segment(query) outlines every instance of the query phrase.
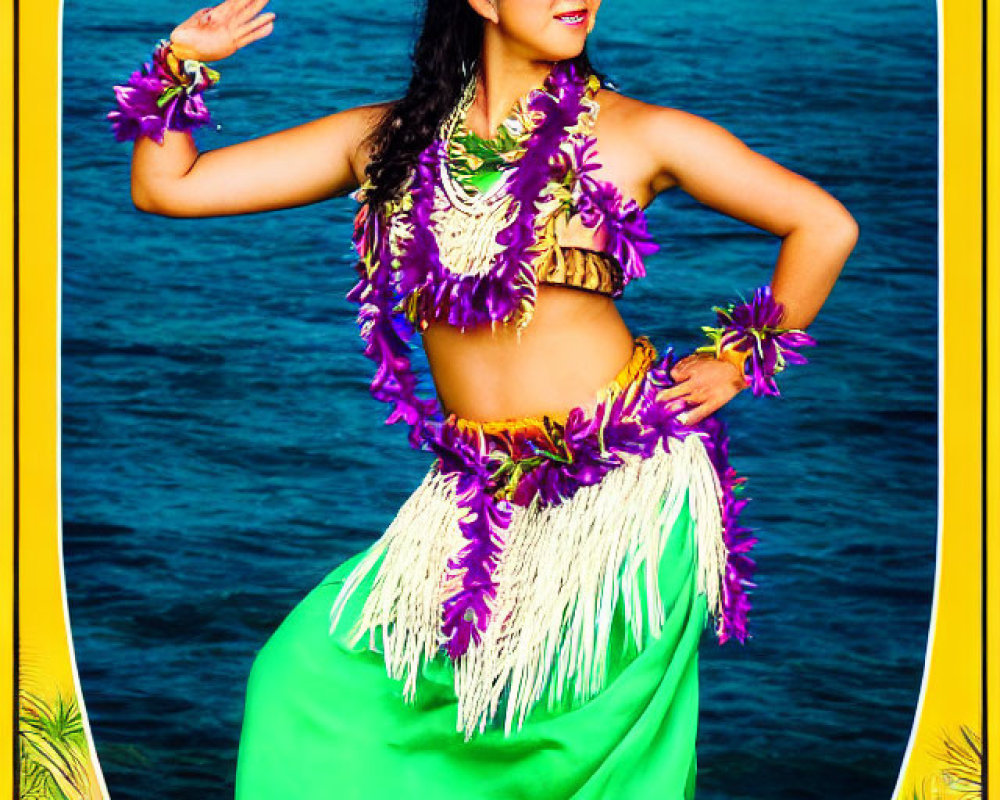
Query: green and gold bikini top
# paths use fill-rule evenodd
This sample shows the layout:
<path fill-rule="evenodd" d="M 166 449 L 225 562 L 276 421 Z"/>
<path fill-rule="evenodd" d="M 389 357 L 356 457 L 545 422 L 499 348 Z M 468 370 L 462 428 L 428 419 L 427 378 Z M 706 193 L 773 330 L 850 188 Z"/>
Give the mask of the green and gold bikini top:
<path fill-rule="evenodd" d="M 460 121 L 450 139 L 448 156 L 451 176 L 471 194 L 490 192 L 503 179 L 507 171 L 516 167 L 525 135 L 512 133 L 526 130 L 527 106 L 525 98 L 521 98 L 508 118 L 502 123 L 493 139 L 483 138 L 467 127 L 464 120 Z M 610 297 L 621 296 L 625 283 L 622 267 L 613 254 L 596 249 L 556 244 L 534 262 L 538 284 L 562 285 L 597 293 Z"/>

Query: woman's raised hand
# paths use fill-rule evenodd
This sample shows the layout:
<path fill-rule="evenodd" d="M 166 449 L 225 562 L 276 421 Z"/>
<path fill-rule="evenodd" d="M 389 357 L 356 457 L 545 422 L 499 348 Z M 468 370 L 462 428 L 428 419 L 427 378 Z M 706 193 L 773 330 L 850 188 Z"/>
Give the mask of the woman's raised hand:
<path fill-rule="evenodd" d="M 230 55 L 238 49 L 271 33 L 275 16 L 274 12 L 260 13 L 269 0 L 226 0 L 219 5 L 201 9 L 175 28 L 170 35 L 172 50 L 178 58 L 205 61 L 217 61 Z"/>
<path fill-rule="evenodd" d="M 728 361 L 717 359 L 710 353 L 694 353 L 677 362 L 670 371 L 671 377 L 676 381 L 674 385 L 660 392 L 655 399 L 659 401 L 671 401 L 684 412 L 677 416 L 684 425 L 696 424 L 720 408 L 746 387 L 743 376 L 736 365 Z"/>
<path fill-rule="evenodd" d="M 371 133 L 389 107 L 388 102 L 343 110 L 251 139 L 199 151 L 191 130 L 166 130 L 161 144 L 148 136 L 136 137 L 132 160 L 131 185 L 133 204 L 142 211 L 169 217 L 204 217 L 252 213 L 305 205 L 341 195 L 356 189 L 364 178 Z M 226 0 L 217 6 L 202 9 L 171 31 L 172 56 L 183 60 L 216 61 L 271 33 L 275 14 L 261 13 L 268 0 Z"/>

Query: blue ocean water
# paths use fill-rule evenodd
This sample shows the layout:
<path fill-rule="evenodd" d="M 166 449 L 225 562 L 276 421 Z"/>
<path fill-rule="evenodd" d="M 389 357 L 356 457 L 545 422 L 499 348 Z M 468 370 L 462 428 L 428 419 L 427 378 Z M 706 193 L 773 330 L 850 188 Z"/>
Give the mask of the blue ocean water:
<path fill-rule="evenodd" d="M 64 7 L 62 347 L 62 488 L 66 576 L 77 661 L 100 759 L 113 799 L 147 798 L 151 779 L 161 799 L 231 794 L 246 675 L 257 649 L 299 599 L 333 567 L 379 535 L 428 465 L 427 457 L 408 450 L 403 429 L 382 426 L 386 410 L 366 393 L 370 371 L 345 294 L 352 284 L 351 199 L 247 217 L 175 220 L 141 214 L 128 199 L 129 147 L 113 143 L 105 119 L 112 91 L 194 6 L 170 0 L 152 6 L 119 0 L 67 0 Z M 698 796 L 704 800 L 889 798 L 901 762 L 919 690 L 931 603 L 937 518 L 937 98 L 935 6 L 922 0 L 822 0 L 809 4 L 605 1 L 590 47 L 594 62 L 628 94 L 709 117 L 764 154 L 833 192 L 860 221 L 861 241 L 811 330 L 821 346 L 806 351 L 811 363 L 784 373 L 781 398 L 757 399 L 744 392 L 727 407 L 733 465 L 748 478 L 744 521 L 760 535 L 751 641 L 718 647 L 707 635 L 702 648 Z M 279 19 L 273 34 L 224 61 L 210 108 L 221 128 L 197 133 L 201 149 L 220 147 L 358 104 L 393 98 L 405 84 L 416 12 L 409 3 L 271 0 Z M 768 281 L 778 249 L 777 239 L 701 205 L 681 192 L 668 192 L 648 210 L 661 251 L 649 261 L 649 278 L 631 286 L 620 307 L 632 329 L 685 352 L 701 343 L 700 326 L 715 320 L 709 308 Z"/>

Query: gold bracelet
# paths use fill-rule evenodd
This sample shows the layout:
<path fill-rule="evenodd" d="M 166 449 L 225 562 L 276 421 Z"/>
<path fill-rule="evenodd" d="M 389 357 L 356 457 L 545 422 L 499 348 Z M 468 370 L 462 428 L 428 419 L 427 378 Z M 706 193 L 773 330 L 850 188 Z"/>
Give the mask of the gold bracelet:
<path fill-rule="evenodd" d="M 745 376 L 745 363 L 751 354 L 750 350 L 741 351 L 732 346 L 720 349 L 716 356 L 717 359 L 728 362 L 736 366 L 741 376 Z"/>

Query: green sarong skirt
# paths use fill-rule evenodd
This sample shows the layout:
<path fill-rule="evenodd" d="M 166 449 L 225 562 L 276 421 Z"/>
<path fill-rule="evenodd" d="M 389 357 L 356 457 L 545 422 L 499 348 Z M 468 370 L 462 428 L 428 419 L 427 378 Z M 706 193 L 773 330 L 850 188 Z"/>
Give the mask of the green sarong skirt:
<path fill-rule="evenodd" d="M 655 571 L 663 613 L 663 627 L 636 647 L 622 603 L 616 604 L 607 649 L 602 690 L 584 701 L 538 702 L 519 728 L 505 734 L 502 719 L 466 740 L 456 728 L 456 700 L 453 665 L 445 652 L 423 663 L 411 702 L 404 702 L 403 680 L 388 677 L 384 656 L 365 639 L 350 645 L 345 632 L 361 613 L 379 563 L 356 585 L 331 635 L 330 611 L 347 577 L 372 550 L 368 547 L 333 570 L 294 608 L 256 656 L 249 676 L 237 767 L 235 800 L 329 800 L 421 798 L 476 800 L 540 798 L 689 800 L 694 796 L 699 703 L 698 646 L 707 622 L 706 596 L 696 588 L 698 549 L 689 494 L 684 495 L 680 510 L 662 536 L 663 550 Z M 638 603 L 645 607 L 645 590 L 640 579 Z"/>

